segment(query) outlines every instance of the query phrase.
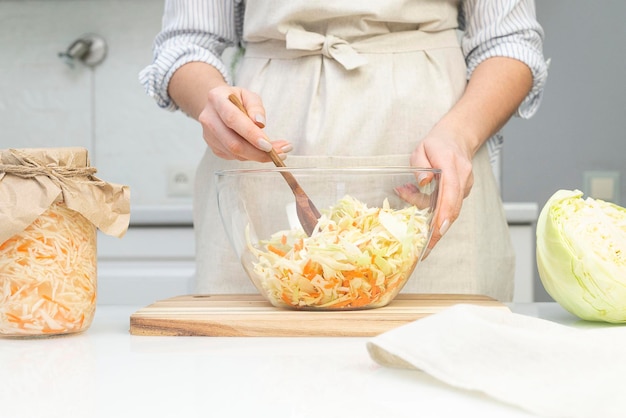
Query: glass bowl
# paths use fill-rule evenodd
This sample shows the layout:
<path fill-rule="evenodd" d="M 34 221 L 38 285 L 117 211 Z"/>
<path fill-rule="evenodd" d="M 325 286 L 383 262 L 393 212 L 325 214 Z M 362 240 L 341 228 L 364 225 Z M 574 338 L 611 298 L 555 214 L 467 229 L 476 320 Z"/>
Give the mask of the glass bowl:
<path fill-rule="evenodd" d="M 240 169 L 216 171 L 216 177 L 219 212 L 228 237 L 245 271 L 259 292 L 274 306 L 302 310 L 351 310 L 377 308 L 389 304 L 401 290 L 421 260 L 431 236 L 434 217 L 437 207 L 441 170 L 409 167 L 333 168 L 271 168 L 264 169 Z M 294 195 L 283 176 L 284 172 L 291 173 L 322 215 L 310 237 L 306 235 L 298 219 Z"/>

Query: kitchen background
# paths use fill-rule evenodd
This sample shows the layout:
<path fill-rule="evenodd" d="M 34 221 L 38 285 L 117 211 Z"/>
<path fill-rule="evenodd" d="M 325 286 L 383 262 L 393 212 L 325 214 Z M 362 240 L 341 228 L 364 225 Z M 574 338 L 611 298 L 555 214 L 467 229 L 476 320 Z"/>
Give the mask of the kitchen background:
<path fill-rule="evenodd" d="M 130 185 L 132 196 L 131 229 L 123 239 L 99 236 L 99 303 L 148 303 L 193 291 L 193 235 L 191 225 L 191 193 L 194 169 L 204 148 L 199 127 L 181 113 L 169 113 L 159 109 L 138 84 L 137 73 L 151 61 L 151 44 L 161 24 L 163 0 L 0 0 L 0 148 L 83 146 L 90 150 L 92 165 L 98 168 L 98 177 L 110 182 Z M 620 44 L 626 37 L 626 29 L 622 21 L 626 13 L 626 3 L 621 0 L 537 0 L 537 14 L 546 31 L 545 55 L 551 59 L 550 74 L 541 108 L 532 120 L 513 119 L 504 129 L 505 144 L 500 165 L 502 191 L 519 259 L 520 301 L 550 301 L 539 281 L 534 259 L 534 220 L 546 200 L 559 188 L 579 190 L 623 205 L 626 194 L 625 168 L 626 89 L 623 80 L 626 63 Z M 61 57 L 78 38 L 97 34 L 106 42 L 106 56 L 95 66 Z M 91 57 L 97 61 L 97 50 Z"/>

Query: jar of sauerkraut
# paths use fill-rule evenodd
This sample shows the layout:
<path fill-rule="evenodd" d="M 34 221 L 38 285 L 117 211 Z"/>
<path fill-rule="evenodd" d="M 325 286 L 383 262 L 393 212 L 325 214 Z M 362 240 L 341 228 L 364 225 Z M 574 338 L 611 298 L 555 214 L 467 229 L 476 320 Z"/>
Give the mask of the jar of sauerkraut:
<path fill-rule="evenodd" d="M 127 187 L 106 183 L 94 176 L 95 170 L 89 164 L 86 150 L 79 148 L 0 150 L 0 218 L 3 222 L 0 226 L 0 337 L 43 337 L 77 333 L 86 330 L 91 324 L 95 314 L 97 294 L 97 230 L 101 229 L 112 235 L 122 236 L 127 229 L 129 216 L 129 193 Z"/>

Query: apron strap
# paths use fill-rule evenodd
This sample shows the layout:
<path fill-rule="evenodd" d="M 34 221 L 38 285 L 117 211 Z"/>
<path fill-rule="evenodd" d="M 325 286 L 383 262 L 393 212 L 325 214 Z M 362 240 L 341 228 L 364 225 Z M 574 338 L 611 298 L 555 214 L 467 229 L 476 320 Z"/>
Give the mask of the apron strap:
<path fill-rule="evenodd" d="M 294 59 L 307 56 L 320 55 L 335 60 L 348 71 L 355 69 L 367 63 L 367 58 L 360 54 L 375 53 L 383 54 L 419 51 L 423 50 L 443 48 L 459 48 L 459 43 L 456 30 L 452 29 L 436 32 L 413 31 L 393 32 L 361 39 L 351 42 L 331 34 L 324 35 L 319 33 L 307 31 L 303 28 L 298 26 L 291 26 L 285 32 L 285 40 L 276 40 L 270 39 L 257 42 L 247 42 L 246 47 L 246 56 L 254 58 L 279 59 Z"/>

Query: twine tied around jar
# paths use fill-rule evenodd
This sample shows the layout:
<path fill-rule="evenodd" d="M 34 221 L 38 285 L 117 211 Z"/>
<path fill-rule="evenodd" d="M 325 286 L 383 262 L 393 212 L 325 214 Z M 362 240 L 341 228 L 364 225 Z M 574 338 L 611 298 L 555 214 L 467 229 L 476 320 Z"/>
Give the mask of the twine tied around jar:
<path fill-rule="evenodd" d="M 94 167 L 73 167 L 67 166 L 47 165 L 43 162 L 16 149 L 10 149 L 8 153 L 10 157 L 7 165 L 0 163 L 0 173 L 11 174 L 25 179 L 32 178 L 41 175 L 47 176 L 56 186 L 61 187 L 70 182 L 90 183 L 96 185 L 104 185 L 105 182 L 93 176 L 98 170 Z M 9 160 L 14 158 L 14 162 Z M 83 177 L 86 179 L 77 179 Z"/>
<path fill-rule="evenodd" d="M 55 203 L 62 202 L 67 208 L 79 213 L 105 234 L 120 237 L 124 235 L 129 226 L 130 214 L 130 191 L 128 186 L 106 182 L 95 176 L 96 168 L 90 166 L 87 149 L 79 147 L 64 148 L 0 149 L 0 216 L 0 243 L 21 232 Z"/>

